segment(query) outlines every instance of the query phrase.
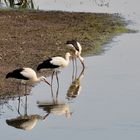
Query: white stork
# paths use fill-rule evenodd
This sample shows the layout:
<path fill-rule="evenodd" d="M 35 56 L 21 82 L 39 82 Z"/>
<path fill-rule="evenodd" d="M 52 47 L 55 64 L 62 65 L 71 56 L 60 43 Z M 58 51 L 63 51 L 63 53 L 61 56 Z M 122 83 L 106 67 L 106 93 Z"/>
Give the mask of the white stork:
<path fill-rule="evenodd" d="M 77 57 L 80 61 L 83 67 L 84 70 L 85 66 L 84 63 L 84 59 L 81 55 L 82 49 L 82 47 L 78 41 L 74 40 L 68 40 L 66 43 L 67 46 L 72 50 L 74 54 L 73 55 L 73 60 L 72 58 L 73 64 L 73 69 L 72 80 L 74 80 L 74 78 L 77 74 L 77 63 L 76 59 Z"/>
<path fill-rule="evenodd" d="M 57 92 L 58 95 L 59 84 L 58 77 L 58 72 L 59 68 L 63 68 L 67 66 L 68 66 L 70 59 L 71 54 L 68 52 L 65 54 L 65 58 L 59 56 L 55 57 L 48 58 L 48 59 L 44 61 L 40 64 L 37 66 L 37 71 L 41 70 L 42 69 L 49 69 L 53 70 L 52 76 L 51 79 L 51 85 L 52 85 L 54 73 L 55 75 L 56 73 L 57 85 L 58 83 Z"/>
<path fill-rule="evenodd" d="M 29 82 L 30 83 L 36 83 L 42 81 L 46 82 L 49 86 L 50 84 L 46 79 L 44 76 L 39 77 L 38 78 L 36 73 L 33 69 L 29 68 L 24 68 L 26 67 L 22 68 L 16 69 L 11 72 L 9 72 L 6 76 L 6 78 L 12 78 L 19 79 L 25 82 L 25 83 Z"/>
<path fill-rule="evenodd" d="M 81 55 L 82 49 L 82 47 L 78 41 L 74 40 L 69 40 L 66 42 L 67 46 L 71 47 L 74 52 L 75 57 L 78 57 L 83 67 L 84 69 L 85 67 L 84 63 L 84 59 Z"/>

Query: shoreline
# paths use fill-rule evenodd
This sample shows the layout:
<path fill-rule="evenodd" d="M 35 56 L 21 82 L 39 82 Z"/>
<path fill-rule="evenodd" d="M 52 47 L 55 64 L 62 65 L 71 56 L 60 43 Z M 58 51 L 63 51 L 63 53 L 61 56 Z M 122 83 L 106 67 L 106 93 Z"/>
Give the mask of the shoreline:
<path fill-rule="evenodd" d="M 0 57 L 1 61 L 0 68 L 0 89 L 1 93 L 0 96 L 11 95 L 9 96 L 17 95 L 17 89 L 13 85 L 13 80 L 5 80 L 6 73 L 16 68 L 23 67 L 30 67 L 36 69 L 37 64 L 41 62 L 49 57 L 59 55 L 64 56 L 65 52 L 69 51 L 65 44 L 67 40 L 73 39 L 77 39 L 81 44 L 83 48 L 82 56 L 84 56 L 97 54 L 102 52 L 104 50 L 101 46 L 110 40 L 115 36 L 124 33 L 130 32 L 130 30 L 126 28 L 127 23 L 125 22 L 123 18 L 118 15 L 114 14 L 104 14 L 76 12 L 49 11 L 48 12 L 44 11 L 33 11 L 31 10 L 23 11 L 12 10 L 14 11 L 6 10 L 0 10 L 0 30 L 1 28 L 0 37 Z"/>

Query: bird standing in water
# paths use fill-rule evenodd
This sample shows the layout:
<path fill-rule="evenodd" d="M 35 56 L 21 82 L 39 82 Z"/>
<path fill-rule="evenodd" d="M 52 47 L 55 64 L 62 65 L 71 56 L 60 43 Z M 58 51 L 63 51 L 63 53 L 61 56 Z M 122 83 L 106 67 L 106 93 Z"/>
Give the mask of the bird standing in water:
<path fill-rule="evenodd" d="M 57 90 L 56 94 L 57 93 L 56 95 L 58 95 L 59 85 L 58 75 L 58 71 L 60 68 L 64 68 L 64 67 L 68 66 L 68 65 L 70 61 L 70 57 L 71 55 L 68 51 L 65 55 L 65 58 L 59 56 L 48 58 L 48 59 L 44 61 L 40 64 L 37 66 L 37 71 L 41 70 L 42 69 L 49 69 L 53 70 L 53 72 L 51 78 L 51 86 L 53 82 L 53 78 L 54 74 L 56 75 L 57 83 L 58 87 Z"/>
<path fill-rule="evenodd" d="M 81 56 L 82 48 L 81 44 L 77 41 L 75 40 L 68 40 L 66 43 L 68 47 L 70 47 L 73 52 L 74 50 L 73 60 L 72 58 L 73 62 L 73 77 L 74 77 L 74 73 L 78 74 L 77 73 L 77 63 L 76 59 L 77 57 L 80 61 L 83 67 L 84 70 L 85 67 L 84 62 L 84 58 Z M 75 71 L 74 69 L 75 67 L 76 69 Z"/>

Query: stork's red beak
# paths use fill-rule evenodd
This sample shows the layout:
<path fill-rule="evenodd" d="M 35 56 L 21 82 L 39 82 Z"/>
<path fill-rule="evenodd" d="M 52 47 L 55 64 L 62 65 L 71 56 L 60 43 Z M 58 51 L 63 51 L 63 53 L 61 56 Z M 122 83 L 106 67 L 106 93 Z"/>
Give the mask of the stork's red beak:
<path fill-rule="evenodd" d="M 84 70 L 85 68 L 85 66 L 84 61 L 80 60 L 81 63 L 83 67 Z"/>
<path fill-rule="evenodd" d="M 44 80 L 47 84 L 51 86 L 51 85 L 45 78 Z"/>

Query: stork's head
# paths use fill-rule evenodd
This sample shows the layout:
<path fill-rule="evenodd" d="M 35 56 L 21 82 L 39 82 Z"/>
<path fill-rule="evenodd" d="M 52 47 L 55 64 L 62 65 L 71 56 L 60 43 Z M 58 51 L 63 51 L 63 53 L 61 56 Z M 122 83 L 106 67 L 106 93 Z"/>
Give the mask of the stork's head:
<path fill-rule="evenodd" d="M 46 77 L 42 76 L 38 79 L 40 79 L 40 81 L 42 81 L 48 84 L 48 85 L 52 85 L 47 81 Z"/>
<path fill-rule="evenodd" d="M 66 42 L 67 46 L 68 46 L 74 49 L 74 50 L 79 52 L 80 54 L 82 50 L 82 48 L 80 44 L 77 40 L 69 40 Z"/>

